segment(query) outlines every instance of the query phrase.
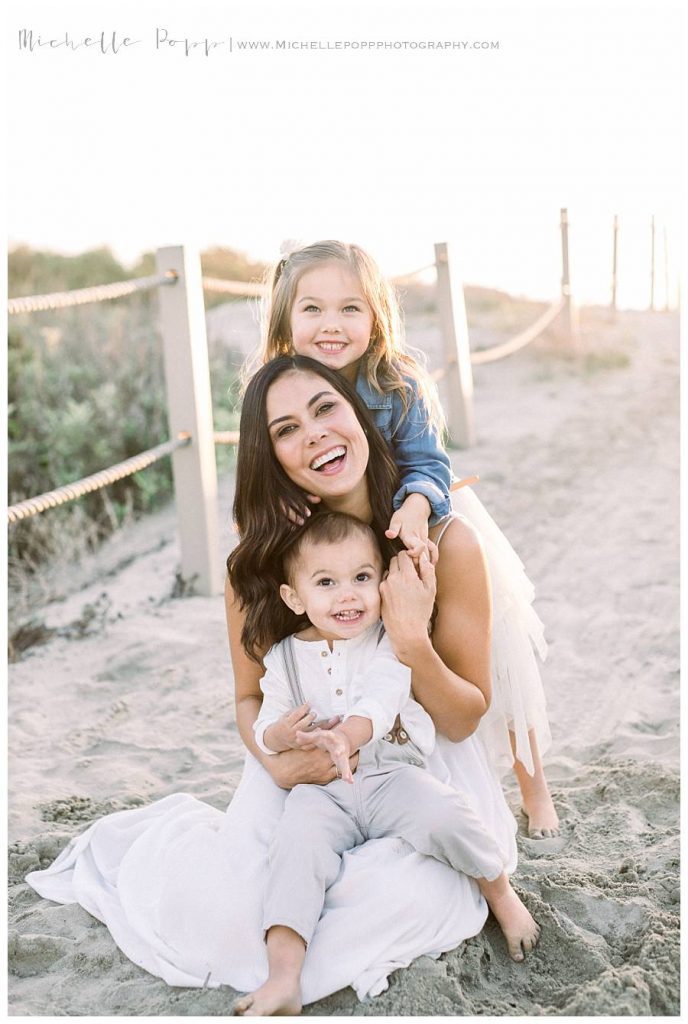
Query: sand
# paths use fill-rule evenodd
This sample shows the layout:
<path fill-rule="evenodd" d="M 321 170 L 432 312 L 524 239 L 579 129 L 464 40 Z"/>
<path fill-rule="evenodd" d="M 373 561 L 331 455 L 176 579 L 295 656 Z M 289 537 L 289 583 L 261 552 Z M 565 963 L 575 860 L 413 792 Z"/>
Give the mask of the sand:
<path fill-rule="evenodd" d="M 480 473 L 479 495 L 523 558 L 538 590 L 538 609 L 547 626 L 551 652 L 544 671 L 554 738 L 546 769 L 563 823 L 559 839 L 530 841 L 520 820 L 517 889 L 542 926 L 541 946 L 522 966 L 508 960 L 497 925 L 490 919 L 483 933 L 435 962 L 425 957 L 393 975 L 387 992 L 362 1005 L 350 988 L 306 1008 L 310 1015 L 676 1015 L 679 1009 L 678 734 L 678 325 L 675 314 L 621 314 L 613 325 L 602 311 L 588 310 L 583 319 L 586 356 L 572 362 L 537 345 L 499 363 L 475 368 L 477 445 L 453 458 L 458 473 Z M 68 840 L 97 816 L 184 790 L 224 809 L 240 776 L 244 751 L 235 729 L 222 600 L 178 595 L 174 585 L 178 557 L 172 508 L 121 531 L 94 557 L 59 580 L 63 598 L 32 611 L 54 633 L 10 667 L 10 1012 L 17 1015 L 222 1015 L 228 1012 L 232 990 L 173 989 L 137 968 L 120 953 L 106 929 L 80 908 L 43 902 L 22 880 L 26 871 L 49 863 Z M 230 478 L 222 481 L 223 551 L 231 544 Z M 416 317 L 414 340 L 434 336 L 432 327 Z M 518 813 L 516 784 L 507 778 L 507 798 Z"/>

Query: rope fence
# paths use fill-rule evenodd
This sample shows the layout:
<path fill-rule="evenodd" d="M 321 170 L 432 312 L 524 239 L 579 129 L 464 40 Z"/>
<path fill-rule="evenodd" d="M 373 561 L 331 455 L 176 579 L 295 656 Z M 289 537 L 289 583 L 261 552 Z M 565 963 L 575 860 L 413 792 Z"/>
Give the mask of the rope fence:
<path fill-rule="evenodd" d="M 563 310 L 566 300 L 562 297 L 545 310 L 542 315 L 527 328 L 504 343 L 479 351 L 471 352 L 471 365 L 479 365 L 493 362 L 512 354 L 528 345 L 544 332 L 557 318 Z"/>
<path fill-rule="evenodd" d="M 191 444 L 191 435 L 185 434 L 174 440 L 169 440 L 102 471 L 38 496 L 8 507 L 8 523 L 13 524 L 103 488 L 147 468 L 177 450 Z M 220 431 L 214 433 L 214 444 L 219 445 L 239 445 L 239 431 Z"/>
<path fill-rule="evenodd" d="M 265 287 L 262 283 L 250 282 L 243 282 L 207 277 L 203 276 L 202 281 L 204 290 L 215 293 L 223 293 L 241 297 L 262 297 L 265 293 Z"/>
<path fill-rule="evenodd" d="M 70 291 L 8 299 L 8 314 L 13 315 L 31 312 L 53 310 L 116 299 L 127 296 L 139 291 L 149 290 L 157 286 L 175 284 L 177 277 L 173 271 L 162 274 Z"/>
<path fill-rule="evenodd" d="M 68 502 L 110 485 L 146 468 L 180 448 L 190 445 L 191 435 L 182 435 L 176 439 L 170 440 L 85 478 L 8 507 L 8 523 L 12 524 Z"/>

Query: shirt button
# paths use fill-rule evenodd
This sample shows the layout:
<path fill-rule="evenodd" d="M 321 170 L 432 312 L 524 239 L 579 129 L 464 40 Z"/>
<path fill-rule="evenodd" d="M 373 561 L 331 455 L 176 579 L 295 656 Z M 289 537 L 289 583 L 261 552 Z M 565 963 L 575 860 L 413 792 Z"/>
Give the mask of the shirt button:
<path fill-rule="evenodd" d="M 343 694 L 343 690 L 340 688 L 339 688 L 335 690 L 336 695 L 340 696 Z"/>
<path fill-rule="evenodd" d="M 323 657 L 327 657 L 327 653 L 329 652 L 323 651 L 321 653 L 322 658 Z"/>

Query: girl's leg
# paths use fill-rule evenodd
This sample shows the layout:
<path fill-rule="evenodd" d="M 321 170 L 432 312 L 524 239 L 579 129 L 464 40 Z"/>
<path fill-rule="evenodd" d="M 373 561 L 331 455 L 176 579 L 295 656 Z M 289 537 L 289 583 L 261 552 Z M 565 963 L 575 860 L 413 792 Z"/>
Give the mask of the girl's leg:
<path fill-rule="evenodd" d="M 299 934 L 286 926 L 273 926 L 268 932 L 266 940 L 269 966 L 269 975 L 267 981 L 259 989 L 237 1000 L 233 1008 L 233 1015 L 262 1016 L 278 1015 L 285 1016 L 294 1016 L 301 1013 L 302 1003 L 300 982 L 302 966 L 305 958 L 306 944 Z"/>
<path fill-rule="evenodd" d="M 478 885 L 492 912 L 499 924 L 505 937 L 510 956 L 516 961 L 523 961 L 525 953 L 530 951 L 536 946 L 541 929 L 511 886 L 507 874 L 503 872 L 495 881 L 477 879 Z"/>
<path fill-rule="evenodd" d="M 550 838 L 559 834 L 559 819 L 547 784 L 534 730 L 529 730 L 529 737 L 534 769 L 534 774 L 530 776 L 525 767 L 517 758 L 514 762 L 514 771 L 521 790 L 523 811 L 528 818 L 528 835 L 534 839 Z M 515 756 L 515 735 L 510 732 L 511 745 Z"/>

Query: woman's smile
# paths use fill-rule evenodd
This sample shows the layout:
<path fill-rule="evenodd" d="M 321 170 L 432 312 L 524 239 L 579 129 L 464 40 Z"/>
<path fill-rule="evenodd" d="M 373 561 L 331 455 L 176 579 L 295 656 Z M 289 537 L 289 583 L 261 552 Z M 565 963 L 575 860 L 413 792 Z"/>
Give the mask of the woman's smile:
<path fill-rule="evenodd" d="M 310 464 L 310 468 L 325 475 L 332 475 L 341 471 L 345 464 L 347 450 L 345 446 L 341 445 L 336 445 L 324 453 L 315 457 Z"/>

